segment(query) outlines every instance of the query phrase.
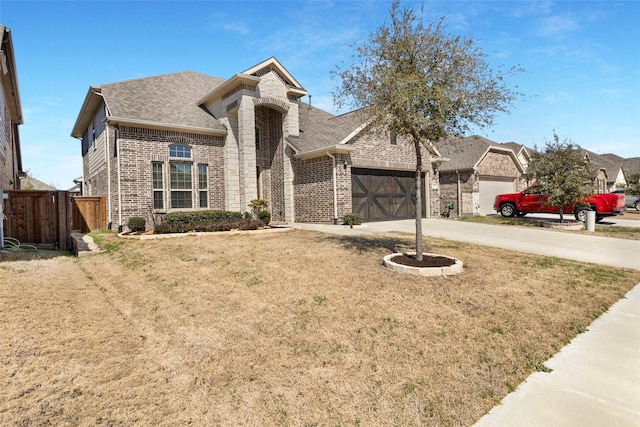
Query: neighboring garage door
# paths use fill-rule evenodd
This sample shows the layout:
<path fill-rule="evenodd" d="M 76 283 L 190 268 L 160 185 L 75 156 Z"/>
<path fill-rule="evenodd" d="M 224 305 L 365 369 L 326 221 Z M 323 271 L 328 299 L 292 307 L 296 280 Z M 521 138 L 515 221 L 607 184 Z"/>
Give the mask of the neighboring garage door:
<path fill-rule="evenodd" d="M 365 221 L 376 221 L 415 218 L 415 172 L 403 171 L 395 171 L 352 168 L 352 204 L 353 212 L 361 214 Z M 426 210 L 424 176 L 422 182 L 422 195 L 423 217 Z"/>
<path fill-rule="evenodd" d="M 481 177 L 479 181 L 479 196 L 480 206 L 479 211 L 480 215 L 494 214 L 498 213 L 493 209 L 493 205 L 496 195 L 501 194 L 514 192 L 514 182 L 515 178 L 486 178 Z"/>

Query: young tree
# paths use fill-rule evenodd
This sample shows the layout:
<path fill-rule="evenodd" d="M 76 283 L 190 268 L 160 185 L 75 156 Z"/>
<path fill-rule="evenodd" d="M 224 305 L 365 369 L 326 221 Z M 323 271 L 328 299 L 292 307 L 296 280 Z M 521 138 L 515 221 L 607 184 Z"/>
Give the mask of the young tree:
<path fill-rule="evenodd" d="M 640 172 L 634 172 L 636 173 L 632 173 L 629 179 L 629 183 L 626 192 L 629 195 L 640 197 Z"/>
<path fill-rule="evenodd" d="M 486 56 L 473 40 L 447 34 L 444 18 L 425 26 L 411 8 L 400 9 L 398 0 L 390 8 L 390 22 L 383 24 L 364 44 L 354 46 L 353 63 L 344 69 L 337 68 L 332 75 L 340 81 L 333 97 L 337 106 L 359 109 L 368 125 L 367 132 L 394 132 L 400 140 L 410 141 L 416 149 L 416 251 L 418 260 L 422 260 L 422 222 L 421 177 L 423 168 L 421 146 L 433 155 L 435 150 L 432 144 L 450 134 L 462 135 L 473 126 L 484 127 L 491 125 L 496 112 L 506 111 L 518 94 L 510 89 L 504 81 L 505 76 L 521 70 L 514 68 L 505 71 L 492 69 L 485 61 Z"/>
<path fill-rule="evenodd" d="M 560 223 L 564 222 L 562 207 L 575 205 L 591 191 L 593 186 L 593 173 L 590 168 L 589 163 L 580 153 L 580 147 L 567 138 L 561 142 L 558 136 L 554 131 L 553 142 L 547 142 L 544 152 L 535 151 L 528 166 L 527 174 L 540 185 L 542 191 L 549 194 L 546 204 L 560 210 Z"/>

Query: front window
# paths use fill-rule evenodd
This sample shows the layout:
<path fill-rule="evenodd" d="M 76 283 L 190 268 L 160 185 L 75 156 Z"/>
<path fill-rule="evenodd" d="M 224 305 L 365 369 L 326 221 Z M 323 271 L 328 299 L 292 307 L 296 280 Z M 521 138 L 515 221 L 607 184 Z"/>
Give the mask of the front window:
<path fill-rule="evenodd" d="M 179 158 L 190 159 L 191 157 L 191 148 L 188 146 L 179 144 L 169 145 L 169 156 L 172 158 Z"/>
<path fill-rule="evenodd" d="M 256 150 L 260 150 L 260 129 L 257 127 L 255 127 L 255 144 Z"/>
<path fill-rule="evenodd" d="M 152 168 L 153 201 L 153 205 L 154 209 L 164 209 L 163 196 L 163 178 L 162 163 L 154 162 Z"/>
<path fill-rule="evenodd" d="M 207 165 L 203 164 L 198 164 L 198 183 L 199 205 L 200 208 L 208 208 L 208 192 Z"/>
<path fill-rule="evenodd" d="M 170 163 L 170 177 L 171 199 L 171 208 L 193 208 L 192 197 L 192 179 L 191 164 L 183 163 Z"/>

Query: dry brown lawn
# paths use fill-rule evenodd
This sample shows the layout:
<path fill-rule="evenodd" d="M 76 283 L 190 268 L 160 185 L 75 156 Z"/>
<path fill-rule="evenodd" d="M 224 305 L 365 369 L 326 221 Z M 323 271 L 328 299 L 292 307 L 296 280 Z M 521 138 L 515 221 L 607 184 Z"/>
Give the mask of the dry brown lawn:
<path fill-rule="evenodd" d="M 640 280 L 640 273 L 433 239 L 425 240 L 430 251 L 463 259 L 466 269 L 460 277 L 421 278 L 393 273 L 380 265 L 383 255 L 411 244 L 411 236 L 388 234 L 371 237 L 342 237 L 292 230 L 284 233 L 226 234 L 144 241 L 119 239 L 113 235 L 100 235 L 107 252 L 80 258 L 59 257 L 21 261 L 5 256 L 0 265 L 0 419 L 3 425 L 28 426 L 54 425 L 111 426 L 245 425 L 250 426 L 471 425 L 534 371 L 545 370 L 544 362 Z"/>

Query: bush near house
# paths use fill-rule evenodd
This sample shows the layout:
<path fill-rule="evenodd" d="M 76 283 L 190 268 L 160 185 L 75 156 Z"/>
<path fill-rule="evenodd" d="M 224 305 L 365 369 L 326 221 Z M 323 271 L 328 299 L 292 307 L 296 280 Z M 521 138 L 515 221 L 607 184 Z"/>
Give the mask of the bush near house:
<path fill-rule="evenodd" d="M 343 220 L 343 224 L 346 225 L 361 225 L 363 221 L 363 218 L 361 214 L 357 213 L 350 213 L 352 214 L 348 214 L 344 215 Z"/>
<path fill-rule="evenodd" d="M 219 210 L 212 210 L 210 211 L 178 212 L 173 212 L 166 215 L 162 223 L 156 226 L 154 230 L 155 234 L 178 233 L 184 233 L 194 231 L 204 232 L 227 231 L 234 229 L 247 230 L 254 230 L 265 225 L 262 221 L 244 217 L 243 213 Z"/>
<path fill-rule="evenodd" d="M 127 225 L 130 231 L 134 233 L 140 232 L 144 232 L 146 229 L 146 222 L 145 218 L 137 216 L 134 216 L 129 218 Z"/>

